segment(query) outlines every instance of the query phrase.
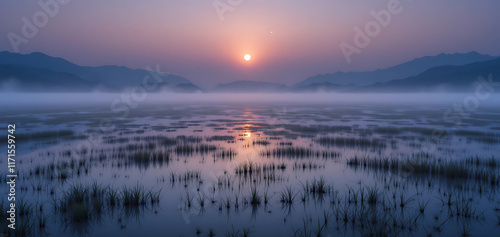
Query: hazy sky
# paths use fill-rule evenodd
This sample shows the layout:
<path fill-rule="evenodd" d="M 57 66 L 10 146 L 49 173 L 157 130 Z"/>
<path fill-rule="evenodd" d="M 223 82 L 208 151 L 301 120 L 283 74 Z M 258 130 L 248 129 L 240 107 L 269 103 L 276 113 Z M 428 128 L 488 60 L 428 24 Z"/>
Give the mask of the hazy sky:
<path fill-rule="evenodd" d="M 500 13 L 500 0 L 400 0 L 399 14 L 391 14 L 391 21 L 371 38 L 371 42 L 357 54 L 352 55 L 351 63 L 347 62 L 340 48 L 341 41 L 354 46 L 355 26 L 365 30 L 365 25 L 375 19 L 369 12 L 388 10 L 388 3 L 394 0 L 173 0 L 72 0 L 60 6 L 56 14 L 38 28 L 38 32 L 19 47 L 19 53 L 41 52 L 66 59 L 81 65 L 121 65 L 133 68 L 143 68 L 160 64 L 162 71 L 184 76 L 196 84 L 206 86 L 238 80 L 254 80 L 293 84 L 315 74 L 340 71 L 361 71 L 387 67 L 418 57 L 447 53 L 478 51 L 485 54 L 500 55 Z M 40 23 L 44 18 L 38 13 L 44 9 L 35 0 L 1 0 L 0 5 L 0 51 L 14 51 L 7 35 L 10 31 L 22 37 L 23 17 L 33 23 L 33 15 Z M 227 10 L 221 15 L 214 6 L 214 2 Z M 247 53 L 252 55 L 252 60 L 246 63 L 242 57 Z M 57 0 L 42 0 L 39 2 L 53 2 Z"/>

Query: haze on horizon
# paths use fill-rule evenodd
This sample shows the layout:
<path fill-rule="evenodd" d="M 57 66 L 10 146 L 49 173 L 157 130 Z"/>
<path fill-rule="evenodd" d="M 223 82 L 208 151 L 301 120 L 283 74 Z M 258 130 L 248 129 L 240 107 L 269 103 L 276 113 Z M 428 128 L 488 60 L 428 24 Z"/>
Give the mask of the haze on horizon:
<path fill-rule="evenodd" d="M 131 0 L 85 1 L 72 0 L 60 6 L 56 14 L 50 18 L 27 43 L 19 46 L 19 53 L 42 52 L 52 56 L 61 57 L 81 65 L 95 66 L 104 65 L 120 65 L 132 68 L 142 68 L 159 64 L 163 71 L 182 76 L 199 85 L 207 86 L 239 80 L 251 80 L 293 84 L 315 74 L 342 71 L 362 71 L 384 68 L 420 57 L 445 53 L 463 53 L 473 51 L 485 54 L 500 55 L 498 44 L 500 37 L 500 15 L 496 13 L 500 6 L 500 2 L 493 0 L 474 1 L 458 0 L 400 0 L 400 13 L 393 15 L 390 23 L 377 34 L 360 54 L 353 55 L 351 64 L 347 62 L 339 46 L 343 42 L 354 44 L 355 27 L 364 28 L 367 23 L 375 20 L 370 11 L 386 10 L 390 0 L 377 1 L 285 0 L 268 1 L 262 0 L 242 0 L 238 1 L 216 0 L 157 0 L 135 1 Z M 14 51 L 7 35 L 11 32 L 21 35 L 24 17 L 31 21 L 34 15 L 43 9 L 36 0 L 0 1 L 0 51 Z M 213 3 L 220 3 L 219 7 L 230 6 L 229 10 L 222 14 L 216 10 Z M 247 62 L 242 58 L 246 54 L 250 54 L 252 59 Z M 42 0 L 39 2 L 50 2 L 56 0 Z M 230 2 L 239 2 L 231 6 Z"/>

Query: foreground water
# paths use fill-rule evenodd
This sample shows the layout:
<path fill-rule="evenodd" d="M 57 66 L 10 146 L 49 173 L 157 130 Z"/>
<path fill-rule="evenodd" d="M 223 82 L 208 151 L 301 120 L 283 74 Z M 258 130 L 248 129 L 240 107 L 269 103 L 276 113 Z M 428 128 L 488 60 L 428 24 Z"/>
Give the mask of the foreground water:
<path fill-rule="evenodd" d="M 6 133 L 8 123 L 16 123 L 18 234 L 57 236 L 107 236 L 118 233 L 122 236 L 344 236 L 455 236 L 465 234 L 475 236 L 495 236 L 500 230 L 500 179 L 498 154 L 500 150 L 500 111 L 497 97 L 491 97 L 469 110 L 462 104 L 468 95 L 396 95 L 383 97 L 376 95 L 272 95 L 238 95 L 154 97 L 124 103 L 122 95 L 112 94 L 103 96 L 61 95 L 15 95 L 15 100 L 2 102 L 1 121 Z M 7 231 L 5 217 L 7 203 L 4 199 L 1 222 L 2 233 Z M 0 166 L 7 167 L 6 151 L 1 156 Z M 0 182 L 7 183 L 6 172 L 2 172 Z M 9 190 L 2 184 L 2 192 L 5 198 Z"/>

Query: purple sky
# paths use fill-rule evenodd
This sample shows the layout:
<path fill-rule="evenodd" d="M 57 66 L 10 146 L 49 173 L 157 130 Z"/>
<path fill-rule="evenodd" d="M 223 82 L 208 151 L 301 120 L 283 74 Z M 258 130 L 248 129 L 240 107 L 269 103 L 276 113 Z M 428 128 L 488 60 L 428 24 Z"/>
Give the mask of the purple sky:
<path fill-rule="evenodd" d="M 163 71 L 184 76 L 196 84 L 207 86 L 239 80 L 256 80 L 292 84 L 319 73 L 342 71 L 361 71 L 387 67 L 419 57 L 438 54 L 475 51 L 486 54 L 500 55 L 500 13 L 500 1 L 496 0 L 412 0 L 400 0 L 399 14 L 391 14 L 391 21 L 371 38 L 371 42 L 357 54 L 352 55 L 352 62 L 347 62 L 339 45 L 343 42 L 354 45 L 355 27 L 364 29 L 366 24 L 375 20 L 370 11 L 388 10 L 388 4 L 393 0 L 216 0 L 68 0 L 66 5 L 60 5 L 56 14 L 38 28 L 38 32 L 18 47 L 20 53 L 41 52 L 66 59 L 81 65 L 121 65 L 133 68 L 143 68 L 160 64 Z M 8 36 L 9 32 L 22 36 L 23 16 L 33 23 L 33 16 L 44 9 L 35 0 L 7 0 L 0 2 L 0 51 L 14 51 Z M 231 8 L 222 14 L 215 9 L 214 2 Z M 247 53 L 252 54 L 252 60 L 246 63 L 242 57 Z M 41 0 L 41 2 L 56 2 L 56 0 Z"/>

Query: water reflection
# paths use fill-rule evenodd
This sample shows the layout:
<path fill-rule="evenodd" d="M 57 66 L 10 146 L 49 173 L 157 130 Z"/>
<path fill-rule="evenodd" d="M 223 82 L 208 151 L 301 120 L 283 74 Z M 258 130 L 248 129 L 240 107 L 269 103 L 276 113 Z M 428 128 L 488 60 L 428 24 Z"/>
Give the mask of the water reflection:
<path fill-rule="evenodd" d="M 43 214 L 52 213 L 57 221 L 47 223 L 45 229 L 36 228 L 39 219 L 27 217 L 27 231 L 37 235 L 47 230 L 52 236 L 85 235 L 103 236 L 115 230 L 156 235 L 169 230 L 174 235 L 193 235 L 197 227 L 207 235 L 211 229 L 221 235 L 250 228 L 252 235 L 259 236 L 284 234 L 302 236 L 330 233 L 348 235 L 432 235 L 442 233 L 472 233 L 485 236 L 495 234 L 499 227 L 487 223 L 496 223 L 500 205 L 498 201 L 500 135 L 483 122 L 494 124 L 499 120 L 498 110 L 488 111 L 488 116 L 470 118 L 470 124 L 484 124 L 451 131 L 440 120 L 439 114 L 415 107 L 406 107 L 393 113 L 385 107 L 359 105 L 346 107 L 310 106 L 287 107 L 286 112 L 277 114 L 274 106 L 182 106 L 161 110 L 146 108 L 136 115 L 118 123 L 114 131 L 103 134 L 94 128 L 93 117 L 100 116 L 102 111 L 92 111 L 80 117 L 49 110 L 19 134 L 27 151 L 23 154 L 20 175 L 23 186 L 20 190 L 34 214 L 45 202 Z M 432 151 L 425 151 L 427 138 L 434 128 L 445 129 L 451 138 Z M 58 131 L 42 131 L 46 123 L 62 124 Z M 159 220 L 169 220 L 156 225 Z"/>

